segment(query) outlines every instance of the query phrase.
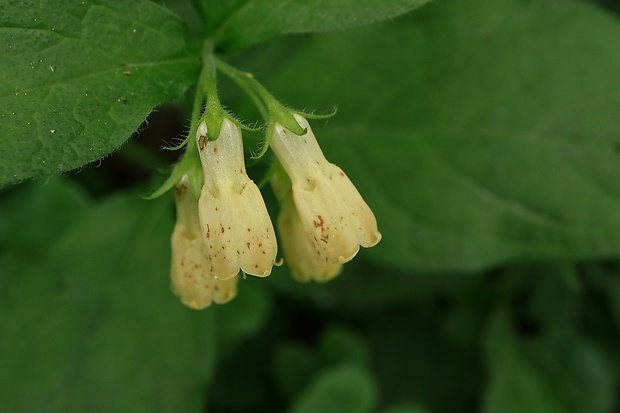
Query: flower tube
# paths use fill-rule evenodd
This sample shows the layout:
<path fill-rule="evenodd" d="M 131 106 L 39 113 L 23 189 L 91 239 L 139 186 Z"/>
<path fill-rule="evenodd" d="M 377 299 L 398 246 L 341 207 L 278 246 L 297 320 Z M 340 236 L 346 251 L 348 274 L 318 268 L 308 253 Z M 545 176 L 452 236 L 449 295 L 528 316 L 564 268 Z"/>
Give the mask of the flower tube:
<path fill-rule="evenodd" d="M 236 276 L 241 271 L 247 274 L 263 277 L 270 274 L 277 255 L 277 244 L 272 223 L 259 189 L 246 173 L 243 155 L 243 146 L 240 127 L 224 116 L 217 140 L 207 140 L 207 127 L 204 121 L 197 130 L 197 142 L 204 174 L 204 182 L 201 192 L 198 209 L 202 237 L 214 276 L 219 279 L 228 279 Z"/>

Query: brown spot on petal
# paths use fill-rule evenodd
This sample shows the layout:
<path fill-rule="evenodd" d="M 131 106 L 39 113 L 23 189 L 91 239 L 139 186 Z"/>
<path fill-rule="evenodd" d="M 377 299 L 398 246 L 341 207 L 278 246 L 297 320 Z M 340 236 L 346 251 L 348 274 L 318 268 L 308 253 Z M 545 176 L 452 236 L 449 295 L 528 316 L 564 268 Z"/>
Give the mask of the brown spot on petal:
<path fill-rule="evenodd" d="M 221 229 L 221 233 L 224 233 L 225 231 L 224 227 L 222 225 Z"/>
<path fill-rule="evenodd" d="M 206 135 L 200 135 L 198 139 L 198 142 L 199 150 L 203 150 L 206 147 L 208 140 Z"/>
<path fill-rule="evenodd" d="M 250 243 L 248 242 L 247 241 L 246 245 L 249 250 L 250 248 Z"/>
<path fill-rule="evenodd" d="M 318 221 L 313 221 L 314 227 L 316 228 L 323 227 L 324 221 L 321 215 L 317 215 Z"/>

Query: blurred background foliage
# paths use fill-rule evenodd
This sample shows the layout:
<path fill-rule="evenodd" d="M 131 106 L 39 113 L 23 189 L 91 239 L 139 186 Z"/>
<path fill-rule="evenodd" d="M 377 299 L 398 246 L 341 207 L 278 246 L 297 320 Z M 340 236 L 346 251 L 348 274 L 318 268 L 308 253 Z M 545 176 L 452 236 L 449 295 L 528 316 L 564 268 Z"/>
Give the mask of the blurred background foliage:
<path fill-rule="evenodd" d="M 178 154 L 160 150 L 162 145 L 180 140 L 187 126 L 185 102 L 159 108 L 121 151 L 74 174 L 4 187 L 0 193 L 0 412 L 188 412 L 399 413 L 518 412 L 599 413 L 620 411 L 620 355 L 620 161 L 617 154 L 620 141 L 620 26 L 617 2 L 492 0 L 465 2 L 440 0 L 397 20 L 348 32 L 283 38 L 226 57 L 239 67 L 252 72 L 290 106 L 327 109 L 336 103 L 340 112 L 328 122 L 316 122 L 315 130 L 330 160 L 344 167 L 374 210 L 385 239 L 374 249 L 361 252 L 339 278 L 327 284 L 301 285 L 291 280 L 285 264 L 266 279 L 242 279 L 237 299 L 199 312 L 184 308 L 169 290 L 169 239 L 175 218 L 172 196 L 143 200 Z M 258 116 L 231 84 L 222 81 L 222 101 L 251 121 Z M 273 218 L 278 211 L 272 196 L 264 190 Z M 181 14 L 189 13 L 185 5 L 167 2 Z M 262 167 L 251 170 L 259 181 Z"/>

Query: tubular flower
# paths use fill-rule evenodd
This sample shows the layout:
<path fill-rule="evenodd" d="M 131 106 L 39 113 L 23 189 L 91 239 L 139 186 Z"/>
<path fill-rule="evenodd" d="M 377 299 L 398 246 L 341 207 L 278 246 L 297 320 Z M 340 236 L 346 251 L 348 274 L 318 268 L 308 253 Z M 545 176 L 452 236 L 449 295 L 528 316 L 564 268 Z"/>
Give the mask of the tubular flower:
<path fill-rule="evenodd" d="M 279 235 L 281 239 L 285 259 L 291 270 L 292 275 L 297 281 L 304 282 L 308 282 L 312 280 L 319 282 L 327 282 L 340 274 L 343 265 L 320 260 L 308 238 L 306 236 L 302 222 L 294 202 L 292 195 L 289 193 L 283 201 L 280 213 L 278 219 L 278 225 Z"/>
<path fill-rule="evenodd" d="M 210 264 L 206 249 L 202 241 L 198 213 L 198 205 L 189 189 L 187 175 L 174 188 L 177 211 L 177 220 L 171 239 L 172 252 L 171 275 L 171 288 L 174 293 L 179 296 L 184 305 L 194 309 L 202 309 L 207 307 L 213 302 L 220 304 L 228 302 L 236 296 L 238 277 L 226 280 L 215 279 L 210 270 Z"/>
<path fill-rule="evenodd" d="M 243 155 L 243 146 L 240 128 L 229 119 L 223 118 L 218 139 L 211 141 L 207 140 L 207 125 L 202 121 L 197 132 L 197 142 L 204 174 L 204 182 L 199 200 L 198 211 L 203 241 L 214 277 L 221 279 L 228 279 L 236 276 L 240 270 L 248 274 L 262 277 L 270 275 L 277 253 L 277 244 L 273 227 L 264 202 L 258 188 L 246 173 Z"/>
<path fill-rule="evenodd" d="M 381 238 L 374 215 L 346 174 L 337 166 L 326 160 L 306 119 L 296 114 L 295 119 L 301 127 L 306 129 L 306 133 L 298 137 L 279 124 L 275 124 L 275 129 L 271 141 L 271 146 L 291 180 L 294 201 L 307 239 L 314 251 L 318 261 L 327 264 L 342 264 L 351 260 L 357 253 L 360 247 L 371 247 L 377 244 Z"/>

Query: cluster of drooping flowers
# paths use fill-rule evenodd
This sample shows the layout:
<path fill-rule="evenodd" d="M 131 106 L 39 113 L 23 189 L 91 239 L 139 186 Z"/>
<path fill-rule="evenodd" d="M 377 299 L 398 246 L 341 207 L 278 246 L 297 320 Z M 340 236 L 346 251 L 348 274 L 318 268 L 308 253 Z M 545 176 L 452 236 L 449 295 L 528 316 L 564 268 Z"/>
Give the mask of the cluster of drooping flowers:
<path fill-rule="evenodd" d="M 246 172 L 242 134 L 243 125 L 222 108 L 215 87 L 216 68 L 227 74 L 249 92 L 266 118 L 266 138 L 261 157 L 270 147 L 276 157 L 269 177 L 280 206 L 277 229 L 285 260 L 294 278 L 300 281 L 327 281 L 340 274 L 343 264 L 351 260 L 361 247 L 373 247 L 381 238 L 374 215 L 346 174 L 338 167 L 326 160 L 306 119 L 310 115 L 288 109 L 281 105 L 252 77 L 210 56 L 206 61 L 199 89 L 205 92 L 197 98 L 199 109 L 195 110 L 192 131 L 187 141 L 187 150 L 168 181 L 156 195 L 174 186 L 177 211 L 177 221 L 172 237 L 171 285 L 173 290 L 185 305 L 200 310 L 214 303 L 225 303 L 235 297 L 240 274 L 267 277 L 278 262 L 278 245 L 275 232 L 260 190 Z"/>

